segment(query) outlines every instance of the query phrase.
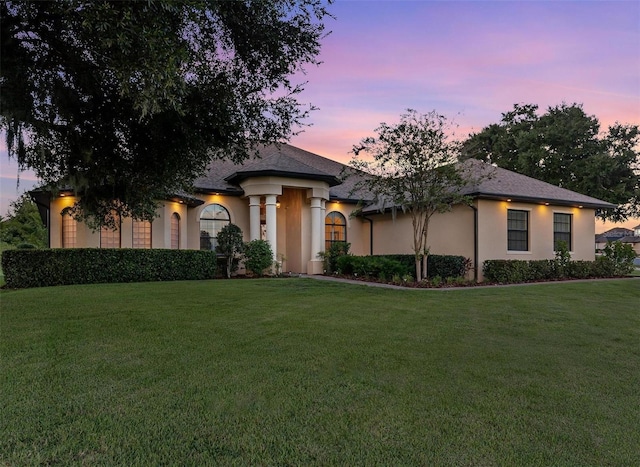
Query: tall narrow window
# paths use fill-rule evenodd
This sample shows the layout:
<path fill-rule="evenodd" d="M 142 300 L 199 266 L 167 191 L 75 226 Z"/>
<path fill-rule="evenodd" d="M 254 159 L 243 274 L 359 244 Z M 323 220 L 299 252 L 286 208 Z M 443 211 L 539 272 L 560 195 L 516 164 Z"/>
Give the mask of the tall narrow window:
<path fill-rule="evenodd" d="M 151 249 L 151 222 L 147 221 L 140 221 L 134 219 L 132 226 L 132 247 L 136 248 Z"/>
<path fill-rule="evenodd" d="M 102 227 L 100 233 L 100 248 L 120 248 L 121 245 L 120 219 L 118 215 L 116 218 L 116 226 L 114 230 L 108 227 Z"/>
<path fill-rule="evenodd" d="M 336 242 L 346 242 L 346 219 L 344 215 L 336 211 L 328 213 L 325 219 L 325 249 L 329 250 L 332 244 Z"/>
<path fill-rule="evenodd" d="M 68 208 L 62 211 L 62 248 L 75 248 L 77 239 L 77 222 L 71 215 Z"/>
<path fill-rule="evenodd" d="M 230 223 L 230 215 L 226 208 L 219 204 L 212 204 L 203 209 L 200 219 L 200 250 L 215 250 L 217 243 L 217 235 L 223 227 Z"/>
<path fill-rule="evenodd" d="M 508 210 L 508 217 L 507 221 L 508 225 L 508 251 L 529 251 L 529 212 L 521 210 Z"/>
<path fill-rule="evenodd" d="M 572 229 L 572 214 L 554 213 L 554 250 L 558 250 L 557 246 L 559 241 L 563 241 L 568 245 L 569 250 L 572 250 L 572 237 L 571 233 Z"/>
<path fill-rule="evenodd" d="M 174 212 L 171 217 L 170 234 L 171 245 L 171 249 L 180 249 L 180 216 Z"/>

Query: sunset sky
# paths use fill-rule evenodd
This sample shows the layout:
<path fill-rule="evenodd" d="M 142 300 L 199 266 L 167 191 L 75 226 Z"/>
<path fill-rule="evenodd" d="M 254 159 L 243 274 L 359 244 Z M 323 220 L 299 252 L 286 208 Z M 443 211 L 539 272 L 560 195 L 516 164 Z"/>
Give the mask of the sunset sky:
<path fill-rule="evenodd" d="M 307 122 L 312 124 L 290 142 L 296 146 L 342 162 L 349 161 L 351 147 L 374 130 L 381 122 L 394 123 L 408 107 L 424 113 L 436 109 L 459 124 L 457 136 L 464 137 L 498 120 L 517 103 L 538 104 L 542 110 L 563 103 L 581 103 L 587 114 L 597 116 L 604 130 L 615 121 L 640 125 L 640 1 L 470 1 L 338 1 L 328 8 L 337 19 L 326 22 L 331 34 L 323 40 L 320 67 L 308 67 L 306 76 L 299 78 L 309 82 L 299 100 L 318 107 Z M 31 173 L 22 173 L 20 189 L 16 189 L 17 166 L 9 161 L 2 141 L 0 214 L 6 213 L 8 202 L 35 183 Z M 640 219 L 634 219 L 624 224 L 631 227 L 640 223 Z M 598 223 L 597 231 L 610 227 Z"/>

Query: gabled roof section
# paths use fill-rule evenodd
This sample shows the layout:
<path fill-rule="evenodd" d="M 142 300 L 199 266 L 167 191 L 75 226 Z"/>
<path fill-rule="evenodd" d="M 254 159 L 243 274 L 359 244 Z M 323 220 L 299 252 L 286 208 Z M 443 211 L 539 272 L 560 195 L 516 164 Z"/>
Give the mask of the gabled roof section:
<path fill-rule="evenodd" d="M 253 158 L 237 164 L 227 160 L 216 160 L 211 162 L 205 175 L 194 182 L 194 186 L 197 192 L 213 192 L 232 195 L 242 195 L 243 191 L 238 185 L 239 180 L 247 177 L 252 172 L 260 172 L 260 176 L 269 175 L 280 175 L 299 178 L 309 178 L 330 180 L 330 195 L 332 199 L 349 200 L 354 198 L 351 191 L 356 181 L 352 177 L 343 181 L 343 173 L 348 167 L 338 162 L 287 144 L 265 146 L 259 149 L 259 158 Z M 302 173 L 306 177 L 301 177 Z"/>
<path fill-rule="evenodd" d="M 546 203 L 558 205 L 599 209 L 614 209 L 616 205 L 566 189 L 514 172 L 476 160 L 470 160 L 463 163 L 471 166 L 473 171 L 479 175 L 486 175 L 479 183 L 465 190 L 468 195 L 483 199 L 509 200 L 535 203 Z"/>
<path fill-rule="evenodd" d="M 235 184 L 252 177 L 265 176 L 278 176 L 283 177 L 324 181 L 328 183 L 330 187 L 338 185 L 342 182 L 336 176 L 323 172 L 287 155 L 280 152 L 272 152 L 254 161 L 239 167 L 237 171 L 226 177 L 225 181 Z"/>

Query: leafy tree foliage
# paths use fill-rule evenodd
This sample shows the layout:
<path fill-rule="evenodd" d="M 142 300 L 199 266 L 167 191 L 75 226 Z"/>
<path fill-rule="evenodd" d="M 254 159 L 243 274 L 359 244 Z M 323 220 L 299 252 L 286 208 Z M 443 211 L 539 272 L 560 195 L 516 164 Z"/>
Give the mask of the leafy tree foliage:
<path fill-rule="evenodd" d="M 10 155 L 15 156 L 22 168 L 31 168 L 46 184 L 72 186 L 82 198 L 74 214 L 95 224 L 114 225 L 114 218 L 126 216 L 152 220 L 156 201 L 178 191 L 187 189 L 212 158 L 223 157 L 239 161 L 251 154 L 256 144 L 286 140 L 310 109 L 296 100 L 303 87 L 290 79 L 307 64 L 316 64 L 324 29 L 322 21 L 328 13 L 320 0 L 269 0 L 252 2 L 201 0 L 94 1 L 70 0 L 51 2 L 0 2 L 1 28 L 1 128 L 5 131 Z"/>
<path fill-rule="evenodd" d="M 234 268 L 233 267 L 235 263 L 237 269 L 237 260 L 244 250 L 243 235 L 242 230 L 236 225 L 231 223 L 224 226 L 217 235 L 216 253 L 224 256 L 226 260 L 226 274 L 227 278 L 230 278 Z"/>
<path fill-rule="evenodd" d="M 516 105 L 513 110 L 503 114 L 500 123 L 490 125 L 478 133 L 473 134 L 463 143 L 463 157 L 481 159 L 507 169 L 542 180 L 555 185 L 620 205 L 618 209 L 600 212 L 600 218 L 619 221 L 640 215 L 640 154 L 638 150 L 640 142 L 640 130 L 637 125 L 626 125 L 617 123 L 601 135 L 599 120 L 594 116 L 586 115 L 581 105 L 575 104 L 550 107 L 544 115 L 538 115 L 538 105 Z"/>
<path fill-rule="evenodd" d="M 46 248 L 48 235 L 45 227 L 41 219 L 36 205 L 27 195 L 23 195 L 15 201 L 11 202 L 9 215 L 0 221 L 0 241 L 5 244 L 15 247 L 23 247 L 27 245 L 37 248 Z"/>
<path fill-rule="evenodd" d="M 353 148 L 354 156 L 350 164 L 354 168 L 369 174 L 356 184 L 357 188 L 369 190 L 382 211 L 388 208 L 394 211 L 399 208 L 411 216 L 413 231 L 413 250 L 415 255 L 416 277 L 418 281 L 427 277 L 427 260 L 429 253 L 428 231 L 430 219 L 434 214 L 450 211 L 455 204 L 471 201 L 463 193 L 462 189 L 468 185 L 479 181 L 471 171 L 457 163 L 459 145 L 450 139 L 453 126 L 445 117 L 433 111 L 426 114 L 420 114 L 410 108 L 397 125 L 381 124 L 376 130 L 377 136 L 365 138 Z M 362 159 L 361 155 L 369 156 Z"/>

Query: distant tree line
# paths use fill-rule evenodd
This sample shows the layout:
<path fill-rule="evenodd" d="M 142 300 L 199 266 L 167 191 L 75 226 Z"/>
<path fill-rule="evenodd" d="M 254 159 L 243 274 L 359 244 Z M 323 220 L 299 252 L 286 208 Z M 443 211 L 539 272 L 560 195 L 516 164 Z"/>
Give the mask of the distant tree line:
<path fill-rule="evenodd" d="M 537 179 L 618 205 L 618 209 L 598 212 L 600 218 L 616 222 L 623 221 L 630 217 L 640 217 L 640 128 L 636 125 L 617 123 L 602 132 L 598 118 L 585 113 L 581 104 L 565 104 L 549 107 L 544 114 L 540 114 L 537 104 L 515 104 L 513 110 L 502 114 L 500 123 L 490 125 L 469 137 L 462 145 L 462 157 L 479 159 Z"/>

